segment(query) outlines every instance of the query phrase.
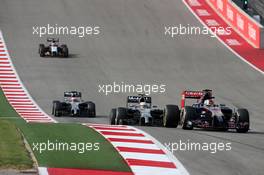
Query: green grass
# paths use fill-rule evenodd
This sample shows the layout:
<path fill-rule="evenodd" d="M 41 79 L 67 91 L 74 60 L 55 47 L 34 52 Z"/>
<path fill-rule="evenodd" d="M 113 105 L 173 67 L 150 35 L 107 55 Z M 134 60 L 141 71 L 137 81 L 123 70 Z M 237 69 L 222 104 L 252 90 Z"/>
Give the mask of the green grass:
<path fill-rule="evenodd" d="M 58 144 L 59 142 L 64 143 L 72 144 L 85 143 L 99 143 L 99 151 L 94 150 L 86 151 L 82 154 L 83 150 L 82 144 L 79 150 L 75 151 L 68 151 L 64 150 L 56 151 L 45 151 L 41 153 L 35 150 L 34 153 L 37 158 L 38 162 L 40 166 L 55 167 L 60 167 L 81 168 L 96 169 L 124 171 L 129 171 L 129 169 L 123 160 L 118 153 L 108 141 L 103 138 L 100 134 L 93 130 L 84 126 L 77 124 L 31 124 L 30 127 L 22 126 L 21 128 L 27 139 L 29 143 L 33 149 L 33 143 L 47 143 L 49 139 L 49 141 Z"/>
<path fill-rule="evenodd" d="M 6 99 L 0 87 L 0 117 L 10 119 L 8 120 L 13 119 L 20 119 L 19 115 L 16 112 L 10 105 Z"/>
<path fill-rule="evenodd" d="M 33 163 L 25 147 L 24 146 L 23 141 L 21 135 L 21 133 L 19 133 L 15 124 L 13 121 L 19 121 L 24 122 L 19 117 L 17 113 L 11 108 L 9 104 L 6 100 L 4 96 L 2 91 L 0 89 L 0 168 L 3 169 L 11 168 L 16 169 L 25 169 L 32 168 L 33 164 Z"/>
<path fill-rule="evenodd" d="M 33 143 L 47 143 L 48 140 L 54 143 L 62 142 L 63 143 L 99 143 L 99 151 L 91 150 L 93 151 L 85 151 L 85 153 L 78 153 L 78 151 L 45 151 L 41 153 L 34 149 L 34 154 L 38 162 L 39 166 L 62 168 L 100 169 L 104 170 L 125 171 L 131 171 L 119 154 L 110 143 L 94 130 L 79 124 L 29 124 L 19 117 L 6 100 L 1 89 L 0 92 L 0 123 L 6 120 L 12 125 L 5 125 L 10 130 L 6 136 L 11 141 L 21 142 L 20 137 L 13 137 L 17 134 L 10 134 L 16 131 L 16 127 L 20 129 L 33 150 Z M 32 162 L 29 157 L 25 153 L 25 148 L 20 144 L 20 149 L 13 147 L 12 143 L 6 143 L 6 146 L 0 147 L 0 152 L 10 155 L 9 160 L 6 157 L 0 158 L 0 167 L 6 167 L 10 161 L 16 168 L 22 167 L 29 162 Z M 27 160 L 20 160 L 16 158 L 20 156 Z M 0 130 L 0 145 L 2 142 L 2 137 Z M 4 131 L 2 135 L 5 135 Z"/>
<path fill-rule="evenodd" d="M 14 124 L 8 121 L 4 120 L 0 120 L 0 169 L 9 168 L 24 169 L 28 169 L 32 168 L 33 163 L 29 156 L 29 154 L 25 148 L 24 145 L 21 135 L 21 133 L 19 132 Z"/>

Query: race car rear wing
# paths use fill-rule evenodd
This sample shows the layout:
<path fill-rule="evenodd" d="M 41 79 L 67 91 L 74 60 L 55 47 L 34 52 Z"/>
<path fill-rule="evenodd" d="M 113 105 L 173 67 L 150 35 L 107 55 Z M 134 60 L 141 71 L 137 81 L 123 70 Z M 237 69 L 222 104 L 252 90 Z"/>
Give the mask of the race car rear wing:
<path fill-rule="evenodd" d="M 182 109 L 185 105 L 185 99 L 196 99 L 200 101 L 199 103 L 203 103 L 204 100 L 209 99 L 213 99 L 214 97 L 212 95 L 212 90 L 208 89 L 205 89 L 201 91 L 183 91 L 182 96 L 181 103 L 181 107 Z"/>
<path fill-rule="evenodd" d="M 150 104 L 150 107 L 152 102 L 151 97 L 143 95 L 144 94 L 140 94 L 137 96 L 128 96 L 127 99 L 127 107 L 131 105 L 132 104 L 136 104 L 134 103 L 139 104 L 140 102 L 140 100 L 144 100 L 144 102 Z"/>
<path fill-rule="evenodd" d="M 182 109 L 185 105 L 185 99 L 199 99 L 204 95 L 204 91 L 184 91 L 182 92 L 181 101 L 181 107 Z"/>
<path fill-rule="evenodd" d="M 74 91 L 70 91 L 68 92 L 64 92 L 64 97 L 67 97 L 65 98 L 70 97 L 82 97 L 82 96 L 81 92 Z"/>
<path fill-rule="evenodd" d="M 47 42 L 59 42 L 59 38 L 47 38 Z"/>

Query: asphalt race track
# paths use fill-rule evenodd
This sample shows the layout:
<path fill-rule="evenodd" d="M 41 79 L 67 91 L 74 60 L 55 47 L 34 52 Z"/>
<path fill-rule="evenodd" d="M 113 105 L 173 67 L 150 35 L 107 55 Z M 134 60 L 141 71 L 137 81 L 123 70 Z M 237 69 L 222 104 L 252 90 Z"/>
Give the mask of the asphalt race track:
<path fill-rule="evenodd" d="M 128 94 L 111 94 L 107 96 L 98 92 L 98 85 L 116 82 L 155 84 L 166 84 L 166 94 L 152 94 L 154 104 L 163 106 L 167 104 L 180 104 L 180 94 L 184 89 L 198 90 L 206 88 L 210 88 L 214 90 L 216 98 L 221 102 L 237 107 L 243 107 L 248 108 L 251 114 L 251 131 L 247 134 L 239 134 L 235 132 L 212 132 L 200 130 L 194 131 L 185 131 L 180 128 L 176 129 L 149 127 L 139 127 L 163 143 L 184 141 L 197 142 L 232 142 L 232 150 L 220 152 L 213 154 L 207 151 L 179 151 L 173 152 L 191 174 L 202 175 L 220 174 L 245 175 L 251 174 L 262 175 L 264 170 L 263 162 L 264 158 L 264 123 L 263 119 L 264 109 L 264 76 L 239 59 L 216 39 L 208 36 L 180 36 L 173 38 L 164 35 L 164 26 L 183 25 L 191 24 L 197 26 L 202 26 L 180 0 L 79 0 L 0 0 L 0 27 L 3 32 L 8 48 L 16 68 L 27 89 L 37 102 L 47 113 L 51 112 L 52 100 L 62 98 L 64 90 L 78 90 L 83 92 L 84 99 L 96 102 L 98 118 L 92 119 L 85 119 L 64 117 L 57 119 L 61 122 L 85 122 L 108 123 L 107 115 L 112 107 L 125 105 L 125 99 Z M 38 44 L 45 41 L 46 37 L 40 38 L 32 33 L 32 26 L 43 26 L 49 24 L 53 24 L 73 26 L 101 26 L 101 33 L 96 36 L 88 36 L 84 38 L 79 38 L 75 36 L 59 38 L 68 45 L 70 52 L 70 58 L 65 59 L 55 58 L 40 58 L 38 54 Z"/>

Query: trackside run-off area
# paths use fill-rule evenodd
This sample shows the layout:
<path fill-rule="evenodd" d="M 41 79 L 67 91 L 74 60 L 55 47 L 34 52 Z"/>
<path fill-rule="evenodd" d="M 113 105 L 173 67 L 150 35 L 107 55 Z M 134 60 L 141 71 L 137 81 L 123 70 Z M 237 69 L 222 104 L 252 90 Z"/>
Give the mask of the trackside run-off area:
<path fill-rule="evenodd" d="M 0 139 L 1 137 L 0 144 L 0 175 L 2 169 L 17 169 L 19 170 L 30 169 L 33 167 L 33 163 L 28 152 L 27 151 L 24 145 L 23 139 L 20 132 L 17 129 L 14 123 L 10 121 L 5 120 L 0 117 Z"/>
<path fill-rule="evenodd" d="M 255 48 L 251 45 L 237 33 L 234 29 L 230 28 L 231 32 L 229 34 L 222 32 L 216 32 L 216 35 L 220 42 L 221 42 L 235 54 L 242 60 L 248 64 L 261 73 L 264 74 L 264 50 Z M 182 1 L 186 4 L 189 9 L 196 17 L 202 24 L 210 28 L 211 27 L 227 29 L 229 26 L 217 13 L 209 4 L 208 0 L 184 0 Z"/>
<path fill-rule="evenodd" d="M 119 154 L 110 143 L 95 131 L 80 124 L 38 123 L 28 123 L 19 116 L 7 101 L 2 91 L 0 91 L 0 122 L 1 128 L 6 132 L 1 132 L 0 148 L 2 153 L 0 154 L 1 160 L 1 167 L 5 168 L 27 169 L 32 167 L 32 161 L 28 153 L 25 149 L 22 139 L 17 133 L 17 128 L 21 131 L 31 147 L 36 158 L 39 167 L 57 167 L 50 170 L 51 174 L 59 174 L 65 172 L 65 168 L 73 168 L 67 172 L 79 172 L 86 173 L 92 170 L 92 172 L 115 174 L 130 174 L 130 169 Z M 77 143 L 98 143 L 100 149 L 97 151 L 87 151 L 83 153 L 79 153 L 76 151 L 62 150 L 56 151 L 44 151 L 40 153 L 38 149 L 33 150 L 33 145 L 37 143 L 47 143 L 47 141 L 55 143 L 61 142 L 65 144 Z M 11 146 L 7 146 L 6 144 L 11 144 Z M 89 171 L 85 172 L 87 168 Z M 78 151 L 82 152 L 82 150 Z"/>

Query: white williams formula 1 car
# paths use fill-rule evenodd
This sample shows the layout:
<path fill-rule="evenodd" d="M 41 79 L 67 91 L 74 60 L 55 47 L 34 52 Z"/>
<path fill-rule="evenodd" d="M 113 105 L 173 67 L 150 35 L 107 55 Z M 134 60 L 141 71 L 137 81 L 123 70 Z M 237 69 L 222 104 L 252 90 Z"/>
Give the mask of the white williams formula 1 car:
<path fill-rule="evenodd" d="M 77 116 L 86 117 L 95 117 L 96 115 L 96 107 L 94 103 L 90 101 L 84 102 L 83 101 L 81 98 L 81 92 L 73 91 L 69 91 L 71 92 L 64 92 L 64 101 L 53 101 L 52 114 L 57 117 L 64 116 L 74 116 L 79 117 Z"/>
<path fill-rule="evenodd" d="M 165 109 L 157 109 L 157 106 L 152 106 L 151 99 L 152 98 L 143 94 L 139 94 L 138 96 L 128 96 L 127 99 L 127 107 L 120 107 L 112 109 L 110 115 L 110 124 L 115 125 L 130 125 L 153 126 L 177 127 L 180 120 L 180 111 L 177 105 L 167 105 L 166 104 Z"/>
<path fill-rule="evenodd" d="M 47 40 L 48 44 L 46 47 L 44 44 L 40 44 L 39 47 L 39 51 L 40 57 L 50 56 L 53 57 L 67 57 L 69 56 L 68 49 L 67 45 L 65 44 L 59 44 L 59 39 L 55 38 L 48 38 Z"/>

